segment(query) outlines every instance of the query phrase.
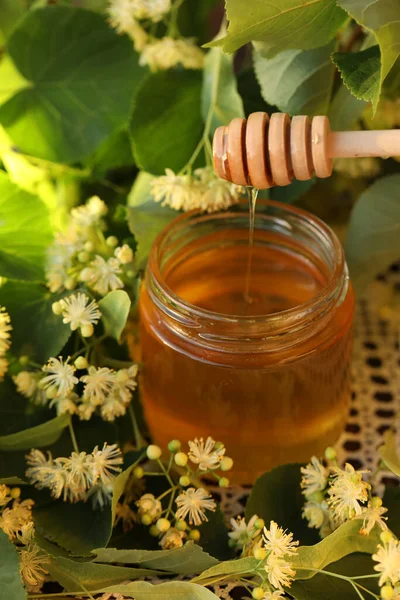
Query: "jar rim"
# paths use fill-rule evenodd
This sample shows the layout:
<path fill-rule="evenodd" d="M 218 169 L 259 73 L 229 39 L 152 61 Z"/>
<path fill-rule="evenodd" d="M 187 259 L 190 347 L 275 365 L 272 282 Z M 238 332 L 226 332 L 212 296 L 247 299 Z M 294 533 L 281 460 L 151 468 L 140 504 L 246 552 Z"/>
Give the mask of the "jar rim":
<path fill-rule="evenodd" d="M 297 217 L 312 224 L 331 244 L 333 260 L 333 265 L 325 285 L 317 294 L 307 301 L 288 309 L 272 313 L 250 316 L 221 313 L 202 308 L 185 300 L 173 291 L 164 279 L 159 262 L 159 253 L 162 244 L 175 229 L 181 225 L 194 220 L 198 223 L 213 219 L 218 220 L 233 217 L 240 212 L 234 209 L 245 204 L 241 202 L 227 210 L 216 213 L 206 213 L 200 210 L 195 210 L 181 214 L 171 221 L 156 237 L 151 248 L 146 273 L 147 278 L 151 272 L 151 278 L 164 297 L 168 299 L 172 305 L 168 307 L 168 315 L 173 317 L 185 315 L 190 318 L 211 320 L 215 322 L 238 324 L 242 326 L 249 324 L 254 325 L 259 324 L 268 325 L 268 329 L 278 327 L 284 322 L 297 322 L 318 309 L 343 294 L 341 282 L 344 276 L 348 280 L 347 269 L 342 245 L 333 230 L 318 217 L 307 211 L 294 206 L 271 200 L 257 200 L 255 216 L 265 214 L 265 210 L 271 207 L 279 210 L 286 214 Z M 261 206 L 264 210 L 260 211 Z"/>

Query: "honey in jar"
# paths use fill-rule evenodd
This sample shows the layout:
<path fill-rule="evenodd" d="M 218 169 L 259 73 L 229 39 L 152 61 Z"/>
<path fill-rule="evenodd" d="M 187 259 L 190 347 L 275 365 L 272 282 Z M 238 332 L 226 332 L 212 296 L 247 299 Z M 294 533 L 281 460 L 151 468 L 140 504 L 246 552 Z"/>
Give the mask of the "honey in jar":
<path fill-rule="evenodd" d="M 241 483 L 252 483 L 258 475 L 281 463 L 306 461 L 314 454 L 319 455 L 338 438 L 346 421 L 350 391 L 349 386 L 354 299 L 340 242 L 328 226 L 307 212 L 275 202 L 258 203 L 254 224 L 253 246 L 249 248 L 249 214 L 246 206 L 238 206 L 226 212 L 211 215 L 194 212 L 179 216 L 159 235 L 152 248 L 140 297 L 141 339 L 143 367 L 142 394 L 146 419 L 154 441 L 163 447 L 173 438 L 187 440 L 210 435 L 224 443 L 235 462 L 230 480 Z"/>

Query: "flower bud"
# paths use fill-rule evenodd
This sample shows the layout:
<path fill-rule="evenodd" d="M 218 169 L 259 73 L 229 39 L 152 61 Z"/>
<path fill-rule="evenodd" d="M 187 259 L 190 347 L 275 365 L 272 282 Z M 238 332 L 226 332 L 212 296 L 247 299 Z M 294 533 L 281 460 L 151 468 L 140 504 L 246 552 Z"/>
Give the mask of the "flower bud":
<path fill-rule="evenodd" d="M 94 332 L 94 328 L 92 324 L 89 324 L 81 326 L 80 330 L 82 337 L 87 338 L 92 336 Z"/>
<path fill-rule="evenodd" d="M 73 277 L 69 277 L 65 280 L 64 285 L 64 287 L 68 290 L 73 290 L 76 286 L 76 281 Z"/>
<path fill-rule="evenodd" d="M 62 304 L 58 301 L 57 301 L 52 304 L 52 313 L 58 316 L 62 314 L 63 308 Z"/>
<path fill-rule="evenodd" d="M 158 537 L 160 534 L 160 533 L 157 526 L 156 525 L 152 525 L 149 530 L 150 535 L 154 537 Z"/>
<path fill-rule="evenodd" d="M 25 355 L 24 355 L 19 358 L 19 363 L 23 366 L 25 366 L 29 364 L 30 360 L 29 356 Z"/>
<path fill-rule="evenodd" d="M 85 250 L 88 252 L 93 252 L 94 248 L 94 244 L 90 241 L 87 241 L 84 245 Z"/>
<path fill-rule="evenodd" d="M 144 474 L 144 471 L 142 467 L 139 466 L 134 469 L 133 474 L 136 479 L 140 479 L 143 478 Z"/>
<path fill-rule="evenodd" d="M 177 520 L 175 524 L 176 529 L 177 529 L 180 531 L 184 531 L 187 529 L 187 525 L 185 521 L 183 520 Z"/>
<path fill-rule="evenodd" d="M 328 460 L 334 460 L 337 458 L 337 454 L 335 449 L 332 447 L 327 447 L 325 451 L 325 458 Z"/>
<path fill-rule="evenodd" d="M 106 242 L 107 246 L 111 248 L 115 248 L 118 244 L 118 240 L 116 236 L 109 236 L 108 238 L 107 236 Z"/>
<path fill-rule="evenodd" d="M 232 469 L 233 465 L 233 459 L 229 457 L 226 456 L 222 458 L 222 459 L 219 466 L 222 471 L 228 471 Z"/>
<path fill-rule="evenodd" d="M 175 439 L 173 440 L 171 440 L 168 444 L 168 450 L 171 452 L 179 452 L 179 451 L 181 447 L 181 443 L 179 440 Z"/>
<path fill-rule="evenodd" d="M 215 441 L 214 448 L 212 449 L 216 450 L 220 450 L 218 449 L 224 448 L 224 444 L 222 442 L 218 441 L 216 443 Z"/>
<path fill-rule="evenodd" d="M 78 261 L 81 263 L 85 263 L 89 261 L 90 257 L 89 253 L 84 251 L 82 251 L 78 253 Z"/>
<path fill-rule="evenodd" d="M 387 530 L 388 531 L 384 531 L 380 534 L 380 538 L 383 543 L 388 543 L 393 539 L 393 535 L 391 531 Z"/>
<path fill-rule="evenodd" d="M 257 530 L 259 530 L 263 529 L 265 525 L 265 521 L 261 518 L 258 518 L 255 522 L 254 524 L 254 528 Z"/>
<path fill-rule="evenodd" d="M 229 479 L 225 477 L 221 477 L 219 481 L 219 487 L 224 488 L 225 488 L 229 487 L 230 483 Z"/>
<path fill-rule="evenodd" d="M 384 585 L 381 589 L 381 598 L 384 600 L 391 600 L 394 596 L 394 588 L 390 585 Z"/>
<path fill-rule="evenodd" d="M 201 535 L 199 531 L 200 530 L 194 529 L 192 530 L 191 530 L 188 536 L 190 540 L 192 540 L 196 542 L 200 540 Z"/>
<path fill-rule="evenodd" d="M 147 526 L 151 524 L 152 522 L 152 518 L 150 514 L 146 513 L 144 514 L 143 514 L 141 518 L 141 522 L 142 524 Z"/>
<path fill-rule="evenodd" d="M 260 587 L 257 587 L 253 589 L 252 594 L 252 598 L 255 600 L 262 600 L 264 597 L 265 591 L 264 589 Z"/>
<path fill-rule="evenodd" d="M 149 459 L 151 460 L 155 460 L 159 459 L 162 453 L 161 449 L 159 446 L 155 445 L 149 445 L 146 450 L 146 454 Z"/>
<path fill-rule="evenodd" d="M 263 560 L 266 558 L 267 552 L 265 549 L 266 548 L 256 548 L 253 552 L 253 556 L 258 560 Z"/>
<path fill-rule="evenodd" d="M 381 507 L 383 503 L 381 498 L 377 496 L 375 496 L 371 498 L 371 503 L 372 507 L 376 508 L 380 508 Z"/>
<path fill-rule="evenodd" d="M 165 518 L 161 518 L 157 521 L 156 525 L 159 531 L 159 532 L 163 533 L 167 531 L 171 526 L 171 524 L 169 520 Z"/>
<path fill-rule="evenodd" d="M 75 367 L 79 370 L 82 370 L 87 368 L 88 366 L 88 362 L 86 358 L 82 356 L 78 356 L 74 362 Z"/>
<path fill-rule="evenodd" d="M 181 467 L 185 467 L 186 466 L 188 461 L 188 455 L 182 452 L 178 452 L 174 457 L 174 461 L 177 465 Z"/>
<path fill-rule="evenodd" d="M 181 476 L 179 480 L 179 484 L 183 487 L 188 487 L 191 483 L 191 481 L 189 477 L 187 476 Z"/>
<path fill-rule="evenodd" d="M 10 490 L 10 496 L 14 499 L 16 499 L 20 497 L 21 495 L 21 488 L 17 487 L 15 487 Z"/>

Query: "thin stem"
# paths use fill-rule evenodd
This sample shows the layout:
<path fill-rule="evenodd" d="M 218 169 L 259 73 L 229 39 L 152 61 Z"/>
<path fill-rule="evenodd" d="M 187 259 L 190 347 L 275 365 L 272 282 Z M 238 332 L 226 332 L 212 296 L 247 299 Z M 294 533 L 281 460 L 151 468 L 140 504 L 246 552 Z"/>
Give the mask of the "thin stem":
<path fill-rule="evenodd" d="M 204 141 L 204 133 L 203 135 L 189 160 L 181 172 L 184 172 L 191 168 L 191 167 L 197 158 L 203 147 L 205 142 Z"/>
<path fill-rule="evenodd" d="M 72 422 L 72 418 L 70 418 L 69 425 L 69 430 L 72 443 L 74 450 L 77 453 L 79 453 L 79 449 L 76 438 Z"/>
<path fill-rule="evenodd" d="M 139 449 L 143 448 L 147 445 L 140 431 L 135 414 L 131 403 L 128 407 L 128 412 L 130 416 L 132 424 L 135 443 L 136 448 Z"/>
<path fill-rule="evenodd" d="M 170 488 L 157 497 L 158 500 L 160 500 L 167 496 L 168 494 L 172 493 L 175 488 Z"/>
<path fill-rule="evenodd" d="M 353 581 L 349 580 L 349 581 L 354 589 L 358 595 L 362 600 L 365 600 L 365 598 L 359 590 L 357 586 Z"/>
<path fill-rule="evenodd" d="M 381 598 L 369 589 L 362 586 L 356 582 L 353 582 L 357 587 L 361 589 L 365 592 L 366 592 L 372 596 L 377 599 Z"/>
<path fill-rule="evenodd" d="M 164 465 L 160 459 L 158 459 L 157 462 L 161 468 L 165 476 L 173 489 L 174 488 L 176 487 L 175 484 L 169 474 Z"/>
<path fill-rule="evenodd" d="M 362 579 L 375 578 L 379 578 L 380 576 L 380 574 L 378 573 L 376 574 L 365 575 L 355 576 L 351 577 L 351 579 L 356 580 Z"/>

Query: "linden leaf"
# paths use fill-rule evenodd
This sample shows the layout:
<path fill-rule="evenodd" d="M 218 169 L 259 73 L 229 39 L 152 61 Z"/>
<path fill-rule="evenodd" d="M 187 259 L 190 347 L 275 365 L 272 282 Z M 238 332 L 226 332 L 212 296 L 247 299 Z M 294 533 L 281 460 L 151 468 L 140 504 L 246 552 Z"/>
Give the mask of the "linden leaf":
<path fill-rule="evenodd" d="M 375 45 L 367 49 L 358 52 L 342 53 L 332 53 L 332 60 L 339 70 L 344 83 L 353 95 L 358 99 L 376 103 L 380 93 L 380 67 L 381 67 L 379 46 Z"/>

